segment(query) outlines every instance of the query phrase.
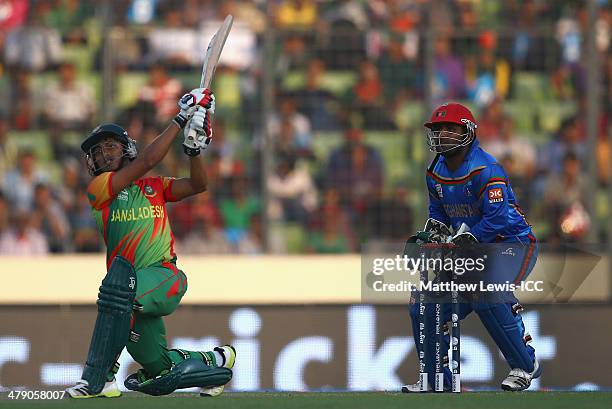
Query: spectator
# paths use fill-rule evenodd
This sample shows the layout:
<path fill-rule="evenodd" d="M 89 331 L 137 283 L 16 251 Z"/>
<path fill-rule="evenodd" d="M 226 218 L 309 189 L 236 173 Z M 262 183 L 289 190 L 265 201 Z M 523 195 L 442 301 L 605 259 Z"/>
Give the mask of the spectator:
<path fill-rule="evenodd" d="M 351 0 L 340 0 L 325 14 L 324 18 L 332 27 L 338 23 L 350 22 L 353 27 L 362 32 L 366 30 L 368 27 L 369 22 L 367 14 L 361 1 Z"/>
<path fill-rule="evenodd" d="M 483 144 L 483 148 L 492 155 L 500 158 L 506 156 L 512 164 L 513 171 L 514 175 L 529 179 L 534 176 L 536 168 L 536 151 L 532 142 L 526 138 L 515 134 L 513 118 L 503 114 L 500 125 L 499 138 Z"/>
<path fill-rule="evenodd" d="M 426 13 L 427 3 L 421 2 L 388 2 L 389 10 L 389 25 L 393 31 L 405 34 L 404 41 L 405 51 L 410 59 L 418 57 L 419 41 L 418 27 L 422 24 L 422 20 Z"/>
<path fill-rule="evenodd" d="M 82 178 L 82 174 L 79 170 L 83 168 L 79 165 L 79 161 L 73 158 L 68 158 L 62 165 L 62 178 L 61 176 L 62 183 L 57 188 L 57 196 L 64 211 L 68 215 L 78 207 L 77 200 L 79 189 L 86 185 Z"/>
<path fill-rule="evenodd" d="M 535 28 L 543 24 L 542 3 L 534 0 L 525 0 L 520 3 L 520 8 L 512 11 L 507 14 L 509 21 L 515 22 L 515 33 L 510 47 L 512 58 L 513 68 L 520 70 L 535 70 L 540 71 L 544 70 L 546 66 L 547 48 L 554 49 L 554 44 L 549 44 L 545 36 L 541 36 L 534 34 Z M 511 3 L 517 4 L 515 2 L 507 2 L 508 7 L 513 5 Z"/>
<path fill-rule="evenodd" d="M 148 60 L 153 63 L 162 63 L 175 69 L 189 69 L 197 64 L 199 60 L 199 53 L 202 48 L 199 44 L 199 41 L 196 30 L 185 25 L 183 20 L 182 11 L 178 3 L 168 2 L 166 8 L 161 11 L 163 18 L 163 24 L 151 30 L 149 34 L 148 40 L 150 52 Z"/>
<path fill-rule="evenodd" d="M 368 19 L 361 1 L 349 0 L 342 0 L 333 3 L 332 7 L 325 15 L 321 26 L 326 29 L 328 36 L 326 43 L 329 45 L 324 51 L 325 60 L 329 68 L 333 70 L 352 70 L 362 62 L 366 56 L 366 52 L 365 48 L 366 42 L 365 38 L 368 25 Z"/>
<path fill-rule="evenodd" d="M 435 39 L 434 54 L 434 83 L 433 96 L 436 101 L 445 101 L 451 99 L 459 99 L 464 97 L 466 85 L 463 65 L 459 58 L 452 54 L 450 39 L 446 35 L 441 35 Z"/>
<path fill-rule="evenodd" d="M 32 207 L 34 198 L 34 188 L 37 184 L 46 182 L 47 178 L 45 174 L 37 168 L 36 161 L 36 157 L 33 152 L 26 150 L 19 153 L 17 168 L 10 171 L 6 174 L 4 182 L 5 192 L 12 206 L 19 207 L 29 211 Z"/>
<path fill-rule="evenodd" d="M 62 46 L 61 37 L 58 31 L 45 25 L 44 19 L 49 10 L 49 1 L 36 1 L 28 16 L 28 23 L 8 32 L 5 47 L 5 60 L 8 66 L 17 69 L 24 69 L 37 72 L 54 67 L 60 60 L 62 56 Z"/>
<path fill-rule="evenodd" d="M 471 71 L 466 69 L 467 80 L 467 96 L 477 105 L 481 107 L 489 104 L 497 98 L 504 98 L 507 94 L 509 90 L 510 80 L 510 65 L 506 60 L 496 57 L 495 52 L 497 45 L 497 39 L 496 35 L 489 31 L 480 34 L 478 41 L 479 46 L 478 59 Z"/>
<path fill-rule="evenodd" d="M 469 0 L 464 0 L 462 1 L 457 1 L 457 2 L 459 24 L 463 29 L 470 30 L 474 30 L 477 28 L 479 21 L 479 16 L 475 8 L 474 2 Z"/>
<path fill-rule="evenodd" d="M 408 190 L 406 186 L 396 186 L 394 189 L 390 198 L 384 198 L 380 190 L 381 196 L 377 199 L 372 200 L 368 205 L 365 214 L 365 237 L 362 239 L 373 239 L 404 240 L 409 233 L 413 231 L 413 214 L 412 209 L 408 203 Z"/>
<path fill-rule="evenodd" d="M 336 190 L 339 194 L 342 204 L 354 214 L 362 214 L 368 205 L 369 199 L 381 196 L 379 191 L 384 186 L 382 162 L 380 154 L 372 147 L 363 143 L 363 131 L 354 128 L 345 130 L 345 143 L 330 154 L 326 171 L 327 186 Z"/>
<path fill-rule="evenodd" d="M 301 69 L 306 66 L 310 58 L 311 51 L 308 47 L 307 33 L 297 33 L 291 32 L 284 35 L 282 49 L 279 53 L 276 60 L 276 75 L 277 79 L 281 80 L 291 71 Z"/>
<path fill-rule="evenodd" d="M 10 86 L 10 94 L 8 100 L 12 102 L 9 108 L 11 113 L 12 127 L 16 130 L 27 130 L 32 128 L 38 124 L 38 112 L 35 95 L 31 83 L 31 74 L 25 70 L 20 70 L 14 73 Z"/>
<path fill-rule="evenodd" d="M 250 226 L 251 217 L 261 211 L 261 205 L 258 199 L 248 194 L 246 180 L 241 176 L 235 176 L 232 182 L 232 196 L 228 198 L 221 200 L 220 206 L 220 210 L 223 222 L 224 232 L 229 243 L 233 246 L 238 246 L 238 244 L 246 235 Z"/>
<path fill-rule="evenodd" d="M 238 244 L 237 250 L 239 254 L 249 254 L 251 255 L 263 253 L 263 248 L 264 238 L 261 214 L 257 213 L 251 217 L 249 229 L 247 233 Z"/>
<path fill-rule="evenodd" d="M 173 232 L 177 238 L 185 239 L 194 229 L 195 224 L 209 230 L 213 228 L 222 228 L 221 216 L 215 202 L 208 191 L 207 193 L 197 195 L 187 200 L 182 201 L 173 205 L 171 209 L 172 213 L 173 227 Z"/>
<path fill-rule="evenodd" d="M 66 44 L 84 44 L 87 40 L 86 19 L 93 16 L 93 10 L 91 2 L 79 0 L 58 0 L 45 19 L 48 26 L 58 30 Z"/>
<path fill-rule="evenodd" d="M 305 170 L 296 167 L 296 158 L 293 156 L 286 156 L 280 159 L 275 175 L 271 175 L 267 182 L 268 191 L 270 196 L 269 201 L 268 213 L 271 220 L 282 220 L 288 222 L 298 222 L 304 225 L 308 219 L 308 215 L 317 208 L 317 193 L 313 182 L 309 173 Z"/>
<path fill-rule="evenodd" d="M 500 136 L 500 128 L 503 121 L 503 108 L 501 99 L 497 98 L 484 107 L 482 116 L 478 124 L 478 133 L 479 141 L 485 144 L 498 139 Z"/>
<path fill-rule="evenodd" d="M 87 196 L 87 192 L 85 187 L 80 187 L 77 193 L 76 205 L 68 215 L 71 230 L 73 233 L 73 243 L 75 252 L 99 252 L 101 249 L 100 237 L 94 217 L 93 217 Z"/>
<path fill-rule="evenodd" d="M 261 3 L 255 0 L 236 0 L 231 8 L 236 20 L 241 21 L 247 24 L 250 30 L 259 35 L 264 33 L 268 23 L 266 14 L 258 7 L 257 3 Z"/>
<path fill-rule="evenodd" d="M 60 253 L 68 250 L 72 250 L 70 246 L 70 226 L 66 215 L 60 204 L 52 197 L 50 187 L 43 183 L 40 183 L 35 186 L 33 212 L 32 217 L 36 220 L 36 224 L 47 239 L 49 250 L 53 253 Z"/>
<path fill-rule="evenodd" d="M 232 254 L 232 250 L 226 239 L 222 229 L 210 225 L 203 221 L 201 221 L 192 226 L 194 227 L 187 236 L 178 243 L 177 247 L 182 254 L 215 255 Z"/>
<path fill-rule="evenodd" d="M 11 227 L 0 235 L 0 255 L 13 256 L 35 256 L 46 255 L 48 252 L 48 246 L 45 237 L 38 228 L 34 226 L 33 221 L 28 210 L 21 208 L 16 209 Z"/>
<path fill-rule="evenodd" d="M 606 133 L 601 133 L 597 143 L 597 169 L 598 179 L 599 183 L 603 186 L 607 186 L 610 180 L 610 161 L 612 156 L 610 150 L 610 145 Z"/>
<path fill-rule="evenodd" d="M 341 224 L 341 220 L 337 218 L 337 213 L 328 208 L 324 208 L 322 224 L 322 229 L 311 231 L 308 237 L 306 248 L 307 252 L 326 254 L 346 253 L 350 251 L 350 246 L 349 241 L 346 236 L 342 233 Z"/>
<path fill-rule="evenodd" d="M 544 196 L 545 206 L 544 210 L 552 228 L 551 239 L 556 240 L 560 239 L 572 241 L 579 241 L 586 238 L 590 223 L 589 217 L 584 205 L 584 200 L 589 197 L 586 181 L 580 169 L 580 162 L 577 155 L 569 151 L 565 156 L 562 163 L 563 169 L 561 175 L 550 175 L 546 184 L 547 188 Z"/>
<path fill-rule="evenodd" d="M 7 33 L 10 31 L 22 26 L 26 22 L 28 14 L 29 4 L 29 0 L 11 0 L 7 1 L 4 1 L 2 17 L 0 15 L 0 33 Z M 3 43 L 0 40 L 0 45 Z"/>
<path fill-rule="evenodd" d="M 165 66 L 160 64 L 155 64 L 150 69 L 149 76 L 149 80 L 146 85 L 142 88 L 139 97 L 139 103 L 147 103 L 152 107 L 154 120 L 159 123 L 163 123 L 171 119 L 176 113 L 176 101 L 181 95 L 183 88 L 182 84 L 177 80 L 170 77 Z"/>
<path fill-rule="evenodd" d="M 9 211 L 10 207 L 6 197 L 1 189 L 0 192 L 0 238 L 4 232 L 8 229 L 9 225 L 10 212 Z"/>
<path fill-rule="evenodd" d="M 7 173 L 14 168 L 17 162 L 17 148 L 14 142 L 9 137 L 8 133 L 9 125 L 7 119 L 0 114 L 0 190 L 2 187 L 7 188 L 4 183 Z"/>
<path fill-rule="evenodd" d="M 378 69 L 380 73 L 380 78 L 383 84 L 384 98 L 392 107 L 393 113 L 401 103 L 415 96 L 416 76 L 417 71 L 415 61 L 408 58 L 403 47 L 402 38 L 397 33 L 391 36 L 386 52 L 382 55 L 378 61 Z"/>
<path fill-rule="evenodd" d="M 577 118 L 573 117 L 563 121 L 557 134 L 553 140 L 541 147 L 539 154 L 539 160 L 540 170 L 544 173 L 549 173 L 560 174 L 563 168 L 564 160 L 568 153 L 572 152 L 584 166 L 588 163 L 588 153 L 586 144 L 584 143 Z"/>
<path fill-rule="evenodd" d="M 227 132 L 225 122 L 221 117 L 214 118 L 214 144 L 209 146 L 209 149 L 212 155 L 217 154 L 221 159 L 222 176 L 229 176 L 233 170 L 236 153 L 235 154 L 236 148 L 233 143 L 226 135 Z"/>
<path fill-rule="evenodd" d="M 164 158 L 165 159 L 148 172 L 147 176 L 153 176 L 174 174 L 178 174 L 178 159 L 175 151 L 170 150 Z M 154 126 L 149 126 L 144 129 L 138 139 L 138 143 L 139 149 L 146 147 L 163 131 Z"/>
<path fill-rule="evenodd" d="M 96 109 L 96 101 L 94 97 L 94 91 L 91 85 L 76 80 L 76 70 L 74 64 L 70 63 L 63 63 L 59 68 L 59 82 L 55 84 L 51 84 L 45 91 L 43 101 L 43 111 L 46 121 L 52 126 L 62 130 L 75 130 L 82 131 L 90 128 L 92 119 Z"/>
<path fill-rule="evenodd" d="M 270 119 L 269 126 L 269 131 L 276 141 L 276 151 L 290 154 L 297 153 L 301 156 L 310 156 L 312 139 L 311 128 L 308 118 L 297 110 L 295 98 L 288 96 L 284 96 L 280 101 L 278 114 L 276 114 Z"/>
<path fill-rule="evenodd" d="M 350 99 L 352 110 L 359 112 L 363 121 L 363 127 L 366 129 L 395 129 L 395 126 L 389 117 L 389 113 L 383 104 L 384 98 L 382 81 L 380 79 L 376 65 L 368 60 L 360 64 L 358 79 L 350 95 Z"/>
<path fill-rule="evenodd" d="M 336 111 L 338 111 L 336 97 L 322 87 L 322 78 L 325 72 L 325 65 L 322 60 L 315 59 L 309 62 L 306 74 L 306 83 L 304 88 L 297 91 L 294 94 L 298 107 L 298 111 L 304 113 L 307 117 L 314 131 L 325 130 L 336 130 L 339 126 Z"/>
<path fill-rule="evenodd" d="M 284 0 L 278 5 L 275 17 L 277 26 L 281 29 L 301 30 L 304 31 L 311 29 L 317 21 L 317 5 L 315 1 L 311 0 Z"/>
<path fill-rule="evenodd" d="M 196 202 L 202 202 L 202 206 L 195 205 L 192 209 L 193 213 L 193 219 L 189 233 L 179 242 L 178 247 L 182 253 L 191 254 L 229 254 L 232 250 L 224 235 L 223 231 L 220 227 L 219 215 L 216 209 L 210 202 L 208 194 L 200 194 L 194 198 Z"/>
<path fill-rule="evenodd" d="M 587 80 L 587 74 L 584 66 L 578 62 L 570 64 L 563 64 L 551 74 L 551 83 L 553 94 L 557 99 L 566 100 L 574 100 L 586 96 Z"/>
<path fill-rule="evenodd" d="M 208 193 L 214 198 L 214 202 L 219 203 L 221 199 L 231 196 L 232 186 L 232 179 L 234 175 L 238 175 L 244 173 L 244 163 L 231 156 L 226 156 L 217 150 L 213 150 L 211 153 L 210 159 L 205 166 L 209 182 L 208 187 Z"/>

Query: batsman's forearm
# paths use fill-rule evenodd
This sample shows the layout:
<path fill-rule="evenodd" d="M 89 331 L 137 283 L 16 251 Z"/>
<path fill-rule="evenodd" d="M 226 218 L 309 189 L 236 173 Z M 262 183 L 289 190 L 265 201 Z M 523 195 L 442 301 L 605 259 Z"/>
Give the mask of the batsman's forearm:
<path fill-rule="evenodd" d="M 197 192 L 204 192 L 207 188 L 207 175 L 200 155 L 194 157 L 190 157 L 190 179 L 193 190 Z"/>
<path fill-rule="evenodd" d="M 147 167 L 152 168 L 160 162 L 168 152 L 177 134 L 180 130 L 179 126 L 174 123 L 172 123 L 144 149 L 142 155 Z"/>

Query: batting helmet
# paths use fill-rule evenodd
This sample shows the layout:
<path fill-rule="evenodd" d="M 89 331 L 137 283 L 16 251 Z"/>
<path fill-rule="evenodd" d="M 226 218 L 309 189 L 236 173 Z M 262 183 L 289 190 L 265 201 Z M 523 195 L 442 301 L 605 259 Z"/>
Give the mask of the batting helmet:
<path fill-rule="evenodd" d="M 107 137 L 111 137 L 120 142 L 123 146 L 123 157 L 124 157 L 131 161 L 136 158 L 137 154 L 136 144 L 134 140 L 129 137 L 127 131 L 119 125 L 110 123 L 100 125 L 93 130 L 81 144 L 81 148 L 86 155 L 87 164 L 90 174 L 97 175 L 103 172 L 104 170 L 101 165 L 97 164 L 94 158 L 94 152 L 99 146 L 102 140 Z"/>
<path fill-rule="evenodd" d="M 428 146 L 431 151 L 437 153 L 443 153 L 461 146 L 469 145 L 474 139 L 477 126 L 476 122 L 470 110 L 462 104 L 456 103 L 445 103 L 434 110 L 429 121 L 425 123 Z M 462 126 L 466 130 L 461 134 L 445 131 L 443 135 L 441 130 L 435 130 L 437 124 L 443 123 L 450 123 Z M 443 143 L 445 142 L 453 142 L 451 143 Z"/>

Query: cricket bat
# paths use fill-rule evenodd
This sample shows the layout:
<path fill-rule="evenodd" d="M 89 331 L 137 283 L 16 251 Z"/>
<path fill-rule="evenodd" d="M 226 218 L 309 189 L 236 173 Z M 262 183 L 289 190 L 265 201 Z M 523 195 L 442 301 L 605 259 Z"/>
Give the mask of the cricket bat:
<path fill-rule="evenodd" d="M 200 88 L 208 88 L 212 81 L 222 51 L 232 26 L 233 22 L 233 15 L 228 15 L 221 26 L 213 36 L 208 45 L 203 62 L 200 85 Z M 194 140 L 196 135 L 195 131 L 190 129 L 188 135 L 189 140 Z"/>

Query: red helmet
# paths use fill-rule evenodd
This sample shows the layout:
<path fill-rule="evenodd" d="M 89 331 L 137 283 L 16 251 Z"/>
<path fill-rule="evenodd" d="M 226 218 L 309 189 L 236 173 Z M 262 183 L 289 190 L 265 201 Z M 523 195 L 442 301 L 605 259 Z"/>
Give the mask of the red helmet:
<path fill-rule="evenodd" d="M 462 104 L 456 103 L 445 103 L 434 110 L 429 121 L 423 125 L 428 129 L 426 130 L 429 149 L 433 152 L 438 153 L 442 153 L 461 146 L 469 145 L 474 139 L 477 126 L 476 122 L 470 110 Z M 448 141 L 452 141 L 455 143 L 442 143 L 441 131 L 438 130 L 434 131 L 434 125 L 440 123 L 452 123 L 465 127 L 466 131 L 461 134 L 455 134 L 451 132 L 445 132 L 443 138 Z"/>

